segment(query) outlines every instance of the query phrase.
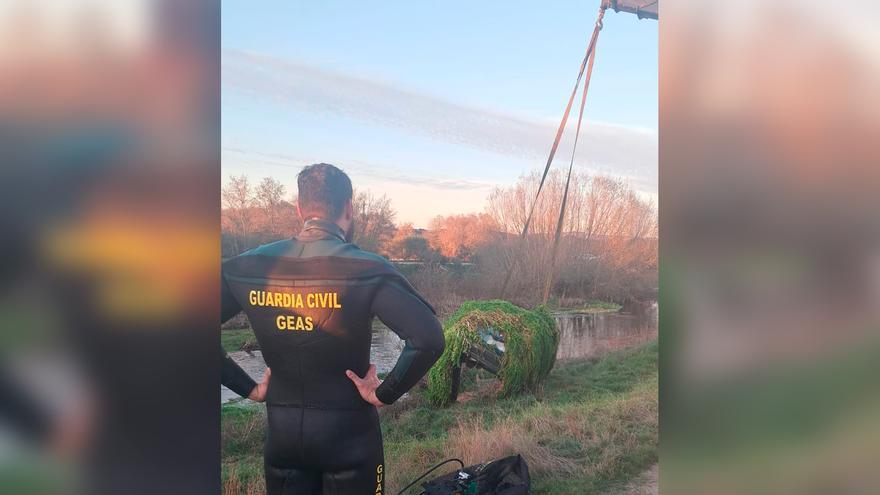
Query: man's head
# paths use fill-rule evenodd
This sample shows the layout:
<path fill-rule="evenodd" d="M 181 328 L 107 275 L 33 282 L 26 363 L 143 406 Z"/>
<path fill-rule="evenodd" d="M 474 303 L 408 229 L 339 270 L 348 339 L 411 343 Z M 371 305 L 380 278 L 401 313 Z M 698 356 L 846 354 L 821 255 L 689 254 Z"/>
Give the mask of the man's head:
<path fill-rule="evenodd" d="M 345 233 L 349 240 L 353 231 L 352 186 L 350 178 L 340 169 L 332 165 L 323 163 L 306 166 L 298 175 L 298 194 L 297 209 L 303 221 L 317 218 L 336 223 Z"/>

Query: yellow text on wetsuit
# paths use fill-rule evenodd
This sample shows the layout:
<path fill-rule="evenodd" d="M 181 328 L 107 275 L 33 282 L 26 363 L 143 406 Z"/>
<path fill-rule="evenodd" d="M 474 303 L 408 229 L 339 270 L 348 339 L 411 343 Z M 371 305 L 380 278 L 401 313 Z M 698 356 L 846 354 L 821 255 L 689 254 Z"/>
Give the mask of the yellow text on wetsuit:
<path fill-rule="evenodd" d="M 339 295 L 335 292 L 308 293 L 304 294 L 298 293 L 294 294 L 278 292 L 255 290 L 249 291 L 249 302 L 252 306 L 271 307 L 283 307 L 297 309 L 305 308 L 318 309 L 341 309 L 342 306 L 339 301 Z"/>
<path fill-rule="evenodd" d="M 307 294 L 251 290 L 248 295 L 249 302 L 252 306 L 265 307 L 273 307 L 297 309 L 307 308 L 312 309 L 342 309 L 338 293 L 332 292 L 306 293 Z M 275 318 L 276 326 L 279 330 L 300 331 L 311 331 L 315 328 L 312 316 L 284 315 L 279 315 Z"/>
<path fill-rule="evenodd" d="M 314 328 L 312 317 L 306 317 L 287 315 L 278 315 L 276 318 L 276 325 L 279 330 L 306 331 L 312 331 Z"/>
<path fill-rule="evenodd" d="M 381 494 L 382 492 L 383 467 L 384 466 L 380 463 L 377 467 L 376 474 L 377 472 L 376 480 L 377 484 L 375 492 L 375 494 Z"/>

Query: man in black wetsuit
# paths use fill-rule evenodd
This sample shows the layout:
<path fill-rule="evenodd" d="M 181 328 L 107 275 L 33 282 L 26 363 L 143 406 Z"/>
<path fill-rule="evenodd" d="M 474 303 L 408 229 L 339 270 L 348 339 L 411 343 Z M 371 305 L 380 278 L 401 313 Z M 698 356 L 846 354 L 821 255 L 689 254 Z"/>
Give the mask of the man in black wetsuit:
<path fill-rule="evenodd" d="M 266 398 L 268 423 L 264 456 L 267 494 L 384 494 L 384 458 L 377 408 L 392 403 L 416 384 L 443 352 L 445 338 L 432 308 L 388 261 L 350 243 L 353 230 L 352 187 L 348 175 L 330 164 L 315 164 L 302 169 L 298 177 L 298 211 L 305 225 L 297 237 L 260 246 L 224 263 L 222 281 L 222 318 L 223 322 L 243 310 L 248 316 L 271 374 L 268 386 L 258 385 L 227 356 L 223 363 L 223 384 L 239 394 L 260 400 Z M 405 341 L 405 347 L 391 372 L 381 383 L 370 361 L 371 323 L 375 315 Z"/>

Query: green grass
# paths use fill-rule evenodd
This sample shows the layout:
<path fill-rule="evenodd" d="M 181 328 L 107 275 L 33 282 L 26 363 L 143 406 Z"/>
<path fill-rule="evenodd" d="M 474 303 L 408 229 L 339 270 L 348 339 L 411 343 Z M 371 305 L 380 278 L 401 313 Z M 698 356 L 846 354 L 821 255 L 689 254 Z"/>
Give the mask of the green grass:
<path fill-rule="evenodd" d="M 652 342 L 634 349 L 611 354 L 599 360 L 561 363 L 552 370 L 541 391 L 499 398 L 485 386 L 467 400 L 439 409 L 430 405 L 422 390 L 412 391 L 410 399 L 383 409 L 381 415 L 387 470 L 387 493 L 394 493 L 430 466 L 449 457 L 459 457 L 471 464 L 514 453 L 523 453 L 529 464 L 535 494 L 571 494 L 602 493 L 619 488 L 657 462 L 658 433 L 657 420 L 657 342 Z M 262 407 L 229 405 L 222 408 L 223 438 L 223 473 L 224 493 L 262 493 L 262 452 L 264 412 Z"/>
<path fill-rule="evenodd" d="M 576 307 L 554 308 L 555 312 L 579 314 L 607 313 L 619 311 L 622 307 L 622 305 L 615 303 L 606 301 L 592 300 Z"/>
<path fill-rule="evenodd" d="M 235 404 L 226 404 L 221 407 L 221 434 L 222 448 L 221 481 L 224 494 L 251 494 L 264 493 L 262 449 L 265 438 L 265 409 L 261 406 L 252 404 L 248 406 Z"/>
<path fill-rule="evenodd" d="M 229 329 L 227 330 L 221 330 L 221 345 L 226 352 L 232 352 L 241 350 L 241 346 L 246 342 L 254 339 L 254 335 L 252 329 Z"/>

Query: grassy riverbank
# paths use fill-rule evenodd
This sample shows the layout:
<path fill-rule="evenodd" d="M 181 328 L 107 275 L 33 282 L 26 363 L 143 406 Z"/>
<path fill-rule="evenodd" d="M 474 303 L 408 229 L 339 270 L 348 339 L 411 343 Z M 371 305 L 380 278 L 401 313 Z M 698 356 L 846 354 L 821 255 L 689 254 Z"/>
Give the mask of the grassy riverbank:
<path fill-rule="evenodd" d="M 563 313 L 580 314 L 611 313 L 619 311 L 622 309 L 622 305 L 611 302 L 594 300 L 583 302 L 576 304 L 572 304 L 568 303 L 563 306 L 558 307 L 551 302 L 550 307 L 553 312 Z"/>
<path fill-rule="evenodd" d="M 634 349 L 611 354 L 599 360 L 558 363 L 550 375 L 540 396 L 529 394 L 498 400 L 489 393 L 463 393 L 459 403 L 443 410 L 428 406 L 419 390 L 404 402 L 381 410 L 388 480 L 387 493 L 394 493 L 430 466 L 448 457 L 458 457 L 471 464 L 518 452 L 526 457 L 533 477 L 533 494 L 567 494 L 602 493 L 619 489 L 657 462 L 657 343 L 653 342 Z M 263 493 L 261 449 L 263 440 L 264 410 L 261 406 L 224 405 L 222 409 L 222 434 L 223 448 L 222 478 L 225 495 Z"/>
<path fill-rule="evenodd" d="M 226 352 L 232 352 L 241 350 L 243 344 L 248 341 L 255 339 L 253 332 L 250 328 L 246 328 L 242 329 L 223 329 L 220 333 L 222 346 Z"/>

